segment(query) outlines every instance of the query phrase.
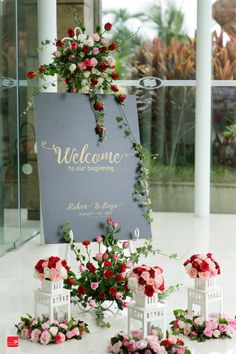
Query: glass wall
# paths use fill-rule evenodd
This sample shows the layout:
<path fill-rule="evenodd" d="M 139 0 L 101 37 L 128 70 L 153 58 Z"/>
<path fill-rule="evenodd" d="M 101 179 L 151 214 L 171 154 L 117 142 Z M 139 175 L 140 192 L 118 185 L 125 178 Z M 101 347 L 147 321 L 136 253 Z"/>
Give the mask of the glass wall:
<path fill-rule="evenodd" d="M 103 23 L 109 21 L 113 23 L 115 32 L 114 39 L 122 38 L 122 48 L 116 58 L 116 66 L 127 92 L 135 93 L 137 97 L 141 141 L 150 159 L 150 192 L 153 204 L 153 210 L 158 211 L 194 212 L 194 157 L 195 147 L 194 143 L 195 127 L 195 82 L 196 54 L 195 50 L 196 12 L 196 0 L 165 1 L 157 0 L 129 2 L 124 0 L 114 3 L 107 0 L 103 0 Z M 156 76 L 165 81 L 163 87 L 155 90 L 148 90 L 137 88 L 137 80 L 148 76 Z"/>

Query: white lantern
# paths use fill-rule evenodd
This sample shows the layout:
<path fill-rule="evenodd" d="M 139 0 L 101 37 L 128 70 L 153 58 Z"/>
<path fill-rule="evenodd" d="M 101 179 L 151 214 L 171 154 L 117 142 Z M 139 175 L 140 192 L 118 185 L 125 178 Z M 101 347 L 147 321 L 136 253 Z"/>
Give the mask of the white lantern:
<path fill-rule="evenodd" d="M 198 278 L 195 279 L 195 288 L 188 288 L 188 312 L 190 316 L 193 316 L 193 306 L 197 304 L 200 308 L 200 313 L 199 315 L 205 319 L 207 319 L 209 315 L 209 305 L 216 302 L 220 303 L 220 315 L 223 316 L 223 292 L 222 288 L 216 287 L 215 284 L 215 277 L 205 280 Z"/>
<path fill-rule="evenodd" d="M 44 280 L 41 285 L 41 289 L 35 290 L 35 317 L 37 317 L 43 313 L 47 313 L 49 316 L 49 322 L 51 323 L 56 320 L 59 321 L 66 320 L 70 320 L 71 315 L 70 314 L 70 290 L 63 288 L 63 280 L 56 281 Z M 40 314 L 40 307 L 45 309 Z"/>
<path fill-rule="evenodd" d="M 142 329 L 142 337 L 145 338 L 151 333 L 152 325 L 156 325 L 157 321 L 164 337 L 165 336 L 166 328 L 166 309 L 167 305 L 163 304 L 158 301 L 158 294 L 156 293 L 151 298 L 142 293 L 137 293 L 135 303 L 129 304 L 128 309 L 128 334 L 130 337 L 131 331 L 131 323 L 132 319 L 141 322 L 142 326 L 141 331 Z"/>

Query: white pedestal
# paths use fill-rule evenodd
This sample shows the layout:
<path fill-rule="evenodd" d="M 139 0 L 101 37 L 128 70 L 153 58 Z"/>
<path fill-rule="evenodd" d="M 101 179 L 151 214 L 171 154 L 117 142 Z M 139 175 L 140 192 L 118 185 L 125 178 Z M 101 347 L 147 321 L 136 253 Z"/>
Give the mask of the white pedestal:
<path fill-rule="evenodd" d="M 159 322 L 159 326 L 162 330 L 163 336 L 165 336 L 166 328 L 166 309 L 167 305 L 159 303 L 155 304 L 154 305 L 154 306 L 149 305 L 145 307 L 141 306 L 137 306 L 136 303 L 134 304 L 130 304 L 128 308 L 128 334 L 130 337 L 131 331 L 131 323 L 132 319 L 138 321 L 142 322 L 142 337 L 145 338 L 149 335 L 151 331 L 151 327 L 155 322 Z"/>
<path fill-rule="evenodd" d="M 55 317 L 54 310 L 58 309 L 62 306 L 66 306 L 65 317 L 64 319 L 70 320 L 71 315 L 70 312 L 70 290 L 64 289 L 50 293 L 49 292 L 45 292 L 40 289 L 39 289 L 35 291 L 35 317 L 37 317 L 43 313 L 38 313 L 38 308 L 40 304 L 48 309 L 49 321 L 51 323 L 55 320 L 59 320 L 60 322 L 60 319 Z"/>
<path fill-rule="evenodd" d="M 194 288 L 188 288 L 188 312 L 190 316 L 193 316 L 193 305 L 199 305 L 200 307 L 200 316 L 204 318 L 205 319 L 207 319 L 209 315 L 209 305 L 212 303 L 218 302 L 220 306 L 220 315 L 223 316 L 223 292 L 222 288 L 216 287 L 207 287 L 205 283 L 205 290 Z"/>

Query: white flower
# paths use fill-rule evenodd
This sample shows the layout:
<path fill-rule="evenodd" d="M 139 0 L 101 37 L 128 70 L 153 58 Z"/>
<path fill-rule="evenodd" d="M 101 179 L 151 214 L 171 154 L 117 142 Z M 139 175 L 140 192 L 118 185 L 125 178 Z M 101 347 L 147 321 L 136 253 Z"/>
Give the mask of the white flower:
<path fill-rule="evenodd" d="M 194 322 L 197 326 L 202 326 L 204 322 L 204 318 L 200 317 L 199 317 L 195 319 Z"/>
<path fill-rule="evenodd" d="M 99 86 L 103 83 L 104 79 L 102 78 L 98 78 L 98 81 L 97 85 Z"/>
<path fill-rule="evenodd" d="M 179 321 L 178 324 L 179 328 L 183 329 L 185 326 L 185 322 L 181 321 Z"/>
<path fill-rule="evenodd" d="M 84 73 L 83 74 L 85 78 L 88 78 L 90 76 L 90 72 L 88 71 L 84 71 Z"/>
<path fill-rule="evenodd" d="M 70 72 L 72 73 L 76 70 L 76 66 L 73 62 L 69 67 Z"/>
<path fill-rule="evenodd" d="M 58 332 L 58 327 L 54 326 L 52 326 L 53 327 L 50 327 L 49 331 L 54 337 Z"/>
<path fill-rule="evenodd" d="M 44 272 L 45 278 L 49 278 L 50 276 L 50 270 L 47 266 L 44 270 Z"/>
<path fill-rule="evenodd" d="M 232 327 L 228 327 L 227 332 L 226 330 L 226 335 L 228 335 L 230 337 L 234 337 L 236 335 L 235 331 Z"/>
<path fill-rule="evenodd" d="M 136 290 L 137 290 L 138 281 L 137 278 L 131 277 L 128 279 L 128 286 L 130 289 L 135 291 Z"/>
<path fill-rule="evenodd" d="M 78 41 L 83 42 L 86 40 L 87 36 L 86 34 L 79 34 L 78 37 Z"/>
<path fill-rule="evenodd" d="M 90 89 L 89 86 L 83 86 L 81 91 L 84 93 L 88 93 Z"/>
<path fill-rule="evenodd" d="M 62 266 L 60 270 L 61 275 L 63 279 L 66 279 L 67 277 L 67 270 Z"/>
<path fill-rule="evenodd" d="M 94 46 L 94 41 L 92 37 L 90 37 L 86 40 L 84 40 L 84 45 L 86 45 L 90 47 Z"/>
<path fill-rule="evenodd" d="M 88 83 L 88 81 L 86 80 L 82 80 L 81 83 L 82 86 L 86 86 Z"/>
<path fill-rule="evenodd" d="M 216 329 L 216 330 L 213 331 L 213 337 L 218 338 L 220 337 L 221 333 L 220 331 Z"/>
<path fill-rule="evenodd" d="M 80 53 L 80 57 L 83 58 L 84 58 L 85 54 L 84 53 Z"/>

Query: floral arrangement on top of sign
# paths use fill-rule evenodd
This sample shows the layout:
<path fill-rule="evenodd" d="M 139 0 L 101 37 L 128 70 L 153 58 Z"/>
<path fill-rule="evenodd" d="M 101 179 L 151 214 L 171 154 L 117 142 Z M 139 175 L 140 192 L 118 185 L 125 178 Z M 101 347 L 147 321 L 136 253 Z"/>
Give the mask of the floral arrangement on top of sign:
<path fill-rule="evenodd" d="M 51 257 L 40 259 L 35 266 L 35 277 L 41 281 L 46 280 L 57 281 L 68 278 L 68 273 L 70 269 L 68 265 L 67 264 L 66 260 L 61 260 L 59 257 L 55 256 L 51 256 Z"/>
<path fill-rule="evenodd" d="M 114 93 L 118 103 L 121 104 L 125 101 L 126 96 L 113 81 L 118 79 L 118 75 L 114 70 L 115 68 L 114 61 L 111 55 L 117 48 L 120 45 L 119 40 L 117 43 L 113 42 L 109 43 L 109 39 L 106 37 L 106 33 L 110 31 L 113 25 L 109 22 L 105 24 L 103 30 L 97 25 L 96 32 L 91 36 L 85 33 L 85 29 L 82 25 L 75 10 L 74 16 L 79 26 L 74 28 L 67 29 L 67 36 L 61 39 L 58 39 L 51 43 L 49 40 L 42 41 L 42 51 L 49 43 L 54 45 L 58 48 L 52 55 L 53 61 L 49 64 L 43 64 L 39 66 L 36 72 L 32 71 L 28 72 L 27 77 L 30 79 L 38 78 L 43 79 L 47 76 L 52 76 L 57 75 L 62 78 L 67 86 L 67 92 L 76 93 L 84 93 L 89 94 L 96 121 L 96 126 L 95 130 L 99 137 L 100 141 L 104 141 L 106 135 L 106 131 L 104 119 L 104 107 L 101 95 L 98 94 L 99 92 Z M 25 114 L 33 104 L 34 97 L 40 93 L 42 89 L 46 89 L 50 85 L 56 86 L 54 82 L 49 83 L 45 82 L 42 87 L 36 90 L 28 104 Z"/>
<path fill-rule="evenodd" d="M 107 231 L 105 235 L 100 235 L 96 237 L 96 242 L 98 246 L 98 251 L 96 255 L 91 256 L 90 241 L 84 240 L 82 243 L 86 251 L 86 255 L 82 254 L 80 248 L 76 246 L 75 242 L 71 240 L 71 230 L 68 224 L 64 224 L 64 232 L 66 241 L 69 242 L 79 264 L 79 268 L 80 272 L 78 277 L 73 271 L 68 271 L 68 278 L 65 282 L 65 287 L 71 290 L 71 296 L 74 303 L 79 303 L 84 307 L 94 308 L 96 315 L 97 324 L 102 327 L 110 327 L 109 323 L 104 322 L 104 310 L 103 306 L 105 301 L 114 301 L 120 310 L 124 309 L 128 304 L 127 300 L 133 296 L 133 291 L 129 286 L 129 272 L 139 260 L 141 255 L 145 256 L 157 254 L 162 254 L 160 250 L 153 249 L 151 240 L 146 240 L 144 246 L 136 248 L 136 251 L 126 255 L 125 250 L 130 246 L 128 241 L 118 242 L 117 237 L 121 230 L 117 222 L 113 221 L 112 218 L 107 218 Z M 157 289 L 155 280 L 151 277 L 157 275 L 156 279 L 161 276 L 160 271 L 156 269 L 147 281 L 147 287 L 150 282 L 149 291 L 149 295 Z M 170 294 L 179 289 L 179 284 L 171 286 L 165 290 L 163 286 L 159 288 L 163 299 Z M 175 259 L 177 255 L 172 253 L 168 258 Z M 147 266 L 145 269 L 149 269 Z"/>
<path fill-rule="evenodd" d="M 204 254 L 197 254 L 193 255 L 188 259 L 184 262 L 184 265 L 188 274 L 191 278 L 201 278 L 199 279 L 207 280 L 220 274 L 220 268 L 219 264 L 212 253 L 207 253 L 206 255 Z"/>
<path fill-rule="evenodd" d="M 82 321 L 72 319 L 68 321 L 66 320 L 62 322 L 55 321 L 51 324 L 49 321 L 48 315 L 43 315 L 37 318 L 33 318 L 33 317 L 29 315 L 26 317 L 21 317 L 21 321 L 16 325 L 17 331 L 21 339 L 28 339 L 35 343 L 39 343 L 43 345 L 46 345 L 51 343 L 58 344 L 62 343 L 67 340 L 72 339 L 76 339 L 78 340 L 82 339 L 82 335 L 89 332 L 87 324 Z"/>
<path fill-rule="evenodd" d="M 215 339 L 220 338 L 222 339 L 235 337 L 236 333 L 236 319 L 225 317 L 221 317 L 217 314 L 211 314 L 207 320 L 199 316 L 190 316 L 186 311 L 178 309 L 174 311 L 175 319 L 170 323 L 172 331 L 175 335 L 183 334 L 187 336 L 193 340 L 204 341 L 210 339 Z"/>
<path fill-rule="evenodd" d="M 132 353 L 137 354 L 174 354 L 172 353 L 181 354 L 191 354 L 191 351 L 187 348 L 182 340 L 171 334 L 167 333 L 167 338 L 160 341 L 157 335 L 155 330 L 149 335 L 145 338 L 142 338 L 142 334 L 140 330 L 131 331 L 131 337 L 127 336 L 122 332 L 118 333 L 116 336 L 112 337 L 108 346 L 108 352 L 115 354 L 128 354 Z"/>

